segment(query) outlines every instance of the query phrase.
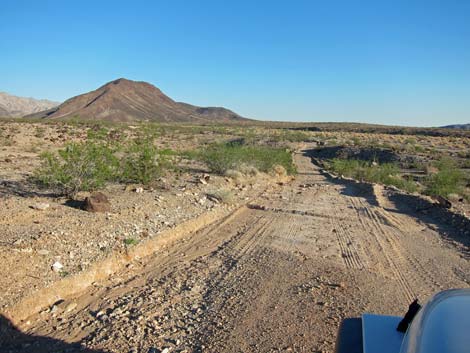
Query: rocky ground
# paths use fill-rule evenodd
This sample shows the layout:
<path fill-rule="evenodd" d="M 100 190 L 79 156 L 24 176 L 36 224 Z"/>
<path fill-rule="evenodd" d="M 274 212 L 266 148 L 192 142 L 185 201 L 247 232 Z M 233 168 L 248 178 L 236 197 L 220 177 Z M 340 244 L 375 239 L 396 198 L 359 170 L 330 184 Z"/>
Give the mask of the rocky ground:
<path fill-rule="evenodd" d="M 151 188 L 138 185 L 111 185 L 102 191 L 109 200 L 105 212 L 91 213 L 83 210 L 83 201 L 90 193 L 80 193 L 74 201 L 57 195 L 51 190 L 40 189 L 29 179 L 40 162 L 40 152 L 60 149 L 66 142 L 86 140 L 87 129 L 82 126 L 14 123 L 0 124 L 2 143 L 0 147 L 0 268 L 3 274 L 0 280 L 0 310 L 5 311 L 41 289 L 77 273 L 85 272 L 93 265 L 107 258 L 112 254 L 125 252 L 142 242 L 155 237 L 181 223 L 213 210 L 230 209 L 234 205 L 245 202 L 254 195 L 264 190 L 274 179 L 270 176 L 260 174 L 254 177 L 245 177 L 241 180 L 206 174 L 199 166 L 174 175 L 163 176 Z M 158 139 L 159 147 L 186 148 L 197 146 L 198 140 L 191 135 L 175 137 L 169 134 Z M 201 141 L 210 141 L 215 137 L 211 134 L 202 134 Z M 118 133 L 132 134 L 135 130 L 131 125 Z M 230 196 L 230 200 L 222 200 L 217 196 L 224 193 Z"/>
<path fill-rule="evenodd" d="M 2 351 L 9 352 L 219 352 L 333 352 L 337 328 L 343 318 L 359 316 L 364 311 L 396 315 L 402 315 L 411 300 L 417 297 L 422 301 L 438 290 L 470 286 L 469 240 L 466 231 L 409 204 L 403 204 L 403 199 L 380 187 L 368 188 L 360 184 L 333 178 L 311 163 L 308 150 L 295 156 L 299 174 L 294 181 L 266 190 L 258 196 L 247 187 L 245 194 L 247 205 L 235 208 L 210 225 L 168 243 L 147 257 L 135 262 L 80 292 L 64 298 L 12 326 L 7 318 L 2 318 Z M 74 253 L 82 245 L 66 226 L 107 235 L 103 239 L 123 238 L 143 231 L 158 232 L 161 223 L 157 203 L 167 203 L 169 211 L 181 206 L 183 217 L 205 211 L 212 203 L 200 204 L 196 196 L 178 198 L 177 193 L 201 193 L 201 185 L 195 184 L 190 190 L 170 191 L 158 202 L 159 192 L 129 193 L 130 200 L 123 204 L 115 193 L 110 193 L 115 208 L 112 213 L 121 215 L 84 216 L 80 224 L 74 224 L 73 212 L 83 212 L 58 203 L 43 211 L 34 210 L 23 204 L 20 212 L 12 212 L 1 221 L 8 225 L 9 219 L 23 213 L 25 240 L 18 244 L 18 261 L 5 266 L 2 258 L 3 273 L 13 266 L 23 267 L 28 258 L 48 259 L 37 272 L 28 273 L 43 279 L 48 267 L 57 254 L 56 248 L 32 247 L 42 239 L 38 235 L 46 220 L 56 220 L 55 214 L 63 215 L 53 235 L 46 232 L 46 239 L 69 239 L 75 246 Z M 133 199 L 147 198 L 149 206 L 133 208 Z M 64 259 L 77 266 L 65 248 L 57 244 Z M 167 227 L 181 220 L 175 216 Z M 16 206 L 14 199 L 8 201 L 13 210 Z M 41 256 L 39 249 L 50 251 Z M 91 248 L 100 247 L 97 241 Z"/>

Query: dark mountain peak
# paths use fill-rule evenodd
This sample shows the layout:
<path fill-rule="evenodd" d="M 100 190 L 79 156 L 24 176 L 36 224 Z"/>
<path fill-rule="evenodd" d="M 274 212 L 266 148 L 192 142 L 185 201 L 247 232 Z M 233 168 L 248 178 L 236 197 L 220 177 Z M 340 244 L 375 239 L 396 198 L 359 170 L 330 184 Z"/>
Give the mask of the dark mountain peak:
<path fill-rule="evenodd" d="M 131 121 L 143 120 L 147 121 L 170 122 L 209 122 L 243 120 L 239 115 L 225 108 L 201 107 L 176 102 L 164 94 L 160 89 L 149 83 L 141 81 L 134 81 L 124 78 L 120 78 L 107 83 L 95 90 L 69 99 L 58 107 L 47 111 L 30 116 L 53 119 L 77 117 L 90 120 Z"/>

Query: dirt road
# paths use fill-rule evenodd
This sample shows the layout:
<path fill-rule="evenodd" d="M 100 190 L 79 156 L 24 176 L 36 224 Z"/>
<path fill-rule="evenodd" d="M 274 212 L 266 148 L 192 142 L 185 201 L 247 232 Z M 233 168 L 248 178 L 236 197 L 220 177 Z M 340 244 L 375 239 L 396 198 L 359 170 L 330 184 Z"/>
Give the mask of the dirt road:
<path fill-rule="evenodd" d="M 470 265 L 468 259 L 468 244 L 454 233 L 444 236 L 438 219 L 431 223 L 410 206 L 396 204 L 378 187 L 369 191 L 361 185 L 327 178 L 304 152 L 295 156 L 299 172 L 295 181 L 282 187 L 278 193 L 268 193 L 219 222 L 130 266 L 108 280 L 33 317 L 22 328 L 26 334 L 17 333 L 17 344 L 8 344 L 10 351 L 80 351 L 79 343 L 89 348 L 89 352 L 161 352 L 251 352 L 333 352 L 337 327 L 343 318 L 358 316 L 364 311 L 402 315 L 411 300 L 417 297 L 423 300 L 436 291 L 456 287 L 468 287 L 470 282 Z"/>

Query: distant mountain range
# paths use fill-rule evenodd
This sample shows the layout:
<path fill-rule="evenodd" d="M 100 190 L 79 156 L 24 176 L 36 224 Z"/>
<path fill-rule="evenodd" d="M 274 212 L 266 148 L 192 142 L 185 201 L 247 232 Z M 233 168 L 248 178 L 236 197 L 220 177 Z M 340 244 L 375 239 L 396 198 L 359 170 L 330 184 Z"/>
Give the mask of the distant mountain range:
<path fill-rule="evenodd" d="M 220 107 L 200 107 L 175 101 L 164 94 L 156 87 L 146 82 L 138 82 L 121 78 L 110 82 L 93 91 L 71 98 L 58 106 L 44 111 L 29 115 L 28 117 L 35 118 L 55 119 L 78 118 L 89 120 L 101 120 L 130 122 L 135 121 L 178 122 L 202 122 L 233 121 L 248 120 L 230 110 Z"/>
<path fill-rule="evenodd" d="M 60 103 L 47 100 L 39 100 L 31 98 L 20 97 L 8 94 L 9 93 L 0 92 L 0 117 L 21 117 L 30 114 L 46 110 L 58 106 Z"/>
<path fill-rule="evenodd" d="M 469 130 L 470 130 L 470 124 L 453 124 L 455 125 L 451 125 L 443 126 L 442 128 L 456 129 Z"/>

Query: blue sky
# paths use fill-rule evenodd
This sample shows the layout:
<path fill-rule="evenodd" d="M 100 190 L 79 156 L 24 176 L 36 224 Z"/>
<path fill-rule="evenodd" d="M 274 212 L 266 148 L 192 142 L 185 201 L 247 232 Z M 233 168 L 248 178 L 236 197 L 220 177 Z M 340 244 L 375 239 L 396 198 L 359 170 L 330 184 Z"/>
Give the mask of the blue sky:
<path fill-rule="evenodd" d="M 247 117 L 269 120 L 308 121 L 353 121 L 403 125 L 432 126 L 453 123 L 470 123 L 470 1 L 399 0 L 289 1 L 218 1 L 212 0 L 174 1 L 94 1 L 0 0 L 0 90 L 18 95 L 61 100 L 94 89 L 111 80 L 121 77 L 153 83 L 174 99 L 194 104 L 226 106 Z"/>

